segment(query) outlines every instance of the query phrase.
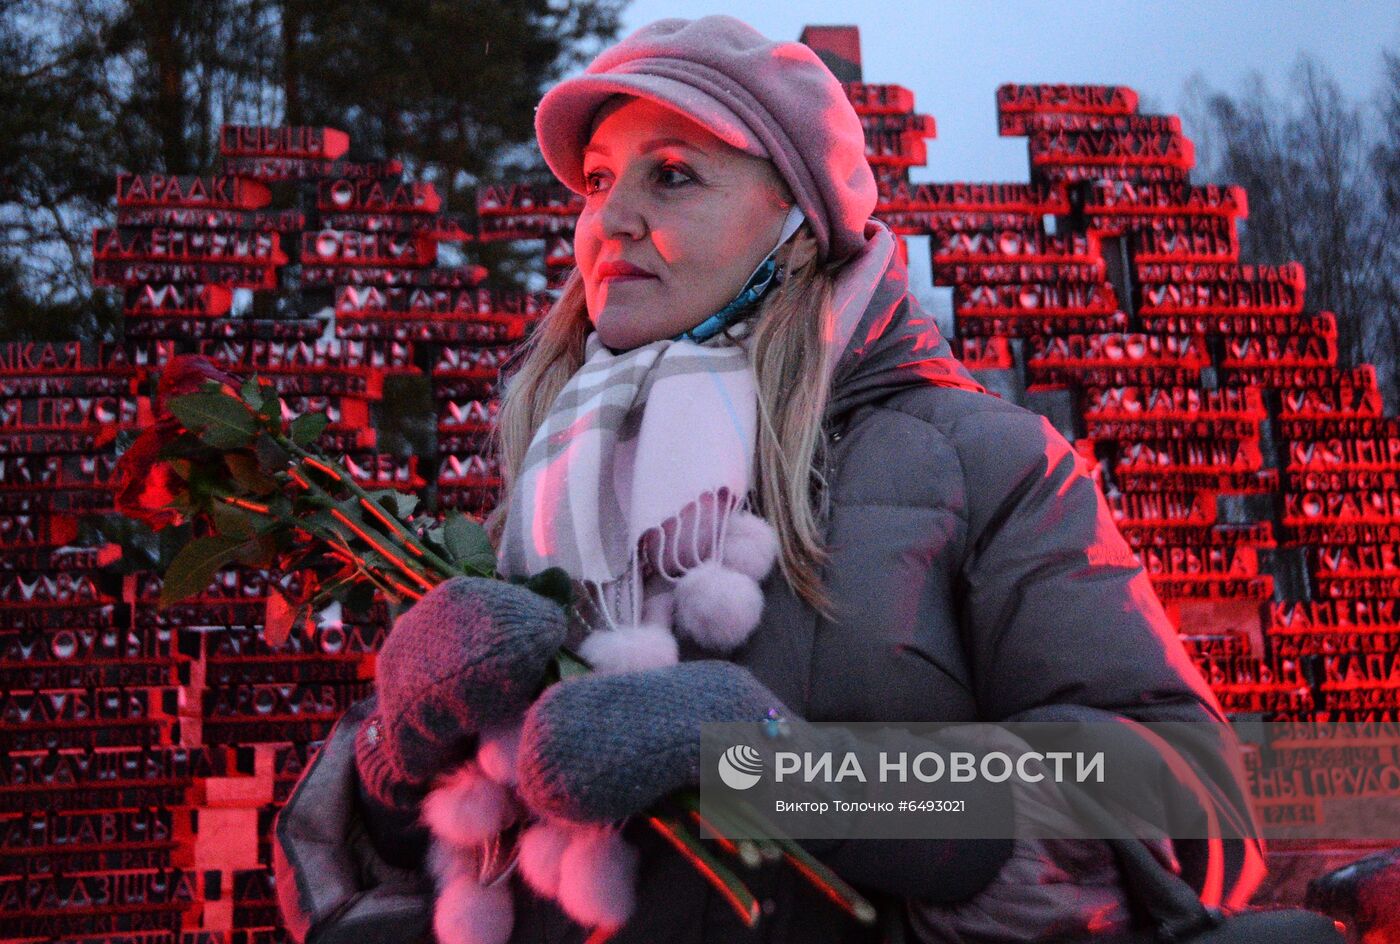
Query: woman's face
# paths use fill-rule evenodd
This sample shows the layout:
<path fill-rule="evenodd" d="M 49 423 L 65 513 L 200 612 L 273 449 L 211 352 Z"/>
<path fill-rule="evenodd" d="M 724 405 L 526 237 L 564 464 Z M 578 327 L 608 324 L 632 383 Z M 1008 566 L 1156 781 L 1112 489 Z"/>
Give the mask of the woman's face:
<path fill-rule="evenodd" d="M 789 204 L 783 201 L 783 185 L 770 161 L 739 151 L 681 113 L 643 99 L 619 95 L 601 108 L 584 155 L 583 170 L 587 195 L 575 232 L 575 257 L 584 282 L 587 311 L 602 341 L 612 349 L 628 349 L 673 336 L 696 325 L 734 299 L 751 273 L 777 241 Z"/>

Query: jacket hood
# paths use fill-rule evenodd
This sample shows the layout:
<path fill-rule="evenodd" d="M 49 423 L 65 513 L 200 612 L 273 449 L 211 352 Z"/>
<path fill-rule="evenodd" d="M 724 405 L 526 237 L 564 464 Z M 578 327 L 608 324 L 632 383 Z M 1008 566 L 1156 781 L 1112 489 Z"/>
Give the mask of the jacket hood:
<path fill-rule="evenodd" d="M 843 344 L 832 378 L 833 388 L 827 412 L 829 422 L 862 405 L 886 397 L 900 389 L 931 384 L 987 392 L 956 357 L 935 322 L 909 290 L 907 268 L 896 250 L 896 236 L 882 223 L 872 218 L 866 228 L 867 246 L 840 270 L 833 299 L 836 329 L 834 342 Z"/>

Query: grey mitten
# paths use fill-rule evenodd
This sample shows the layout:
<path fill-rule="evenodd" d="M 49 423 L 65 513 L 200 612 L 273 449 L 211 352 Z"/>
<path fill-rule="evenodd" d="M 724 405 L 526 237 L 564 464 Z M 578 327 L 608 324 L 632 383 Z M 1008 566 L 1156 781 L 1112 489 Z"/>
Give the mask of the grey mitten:
<path fill-rule="evenodd" d="M 646 809 L 668 794 L 700 782 L 700 724 L 762 722 L 771 709 L 790 719 L 793 714 L 745 668 L 717 660 L 697 660 L 644 670 L 574 677 L 547 689 L 525 715 L 519 746 L 518 775 L 520 796 L 534 811 L 578 822 L 603 822 L 623 819 Z"/>
<path fill-rule="evenodd" d="M 486 726 L 517 718 L 537 695 L 549 663 L 566 639 L 567 615 L 557 603 L 521 586 L 490 579 L 457 576 L 434 588 L 399 618 L 378 655 L 376 673 L 377 712 L 361 727 L 356 740 L 356 760 L 366 796 L 390 809 L 413 809 L 434 777 L 469 757 L 473 737 Z"/>
<path fill-rule="evenodd" d="M 856 736 L 838 728 L 816 728 L 791 711 L 745 667 L 721 660 L 695 660 L 647 670 L 573 677 L 546 690 L 525 715 L 518 751 L 518 792 L 534 812 L 577 822 L 612 822 L 640 813 L 674 791 L 700 785 L 701 724 L 761 722 L 780 717 L 785 749 L 801 753 L 845 752 L 858 748 Z M 898 895 L 917 896 L 933 901 L 959 901 L 982 889 L 1010 857 L 1012 840 L 912 838 L 801 840 L 801 844 L 850 882 Z M 982 784 L 977 798 L 985 815 L 1009 821 L 1014 811 L 1009 784 Z M 829 799 L 844 795 L 821 784 L 793 781 L 794 798 Z M 918 747 L 918 742 L 904 742 L 897 733 L 881 740 L 893 747 Z"/>

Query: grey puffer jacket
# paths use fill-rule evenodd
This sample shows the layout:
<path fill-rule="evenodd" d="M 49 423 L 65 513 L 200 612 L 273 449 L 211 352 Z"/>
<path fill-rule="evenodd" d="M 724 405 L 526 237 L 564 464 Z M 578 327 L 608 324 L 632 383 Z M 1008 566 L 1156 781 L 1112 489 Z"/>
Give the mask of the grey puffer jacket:
<path fill-rule="evenodd" d="M 776 571 L 765 584 L 764 620 L 749 642 L 732 656 L 803 717 L 815 721 L 1059 721 L 1063 720 L 1218 721 L 1186 760 L 1187 775 L 1162 787 L 1210 797 L 1225 835 L 1212 860 L 1206 841 L 1176 841 L 1183 877 L 1210 899 L 1242 904 L 1260 879 L 1258 842 L 1234 837 L 1255 835 L 1234 740 L 1216 700 L 1191 662 L 1078 455 L 1045 418 L 981 390 L 909 290 L 906 269 L 896 256 L 887 267 L 838 366 L 826 422 L 831 513 L 825 533 L 831 556 L 823 578 L 840 613 L 826 621 L 795 594 Z M 654 833 L 634 823 L 626 834 L 643 852 L 636 917 L 609 944 L 765 941 L 796 942 L 918 941 L 924 918 L 938 919 L 939 904 L 876 894 L 882 926 L 862 929 L 781 865 L 746 881 L 774 910 L 753 933 L 741 927 L 728 906 Z M 517 899 L 515 942 L 581 942 L 587 935 L 554 908 L 523 893 Z M 918 867 L 894 852 L 889 868 Z M 707 655 L 682 648 L 682 659 Z"/>
<path fill-rule="evenodd" d="M 1190 661 L 1077 454 L 1043 417 L 980 390 L 910 292 L 905 267 L 896 256 L 886 268 L 838 366 L 826 422 L 831 513 L 825 528 L 831 559 L 823 577 L 839 614 L 827 621 L 794 594 L 776 570 L 766 583 L 763 623 L 733 658 L 809 721 L 879 722 L 1111 719 L 1214 722 L 1161 788 L 1208 799 L 1226 837 L 1222 843 L 1176 842 L 1183 876 L 1209 900 L 1241 904 L 1261 878 L 1255 835 L 1233 739 L 1217 702 Z M 920 941 L 944 904 L 914 896 L 871 893 L 882 917 L 878 927 L 860 927 L 781 864 L 743 874 L 770 914 L 754 932 L 743 928 L 727 904 L 656 833 L 633 821 L 625 835 L 642 853 L 636 916 L 609 944 Z M 554 906 L 512 881 L 517 896 L 513 943 L 582 944 L 589 935 Z M 903 849 L 877 848 L 892 869 L 919 869 Z M 1144 738 L 1144 756 L 1165 770 L 1170 766 Z M 682 659 L 709 655 L 682 647 Z"/>

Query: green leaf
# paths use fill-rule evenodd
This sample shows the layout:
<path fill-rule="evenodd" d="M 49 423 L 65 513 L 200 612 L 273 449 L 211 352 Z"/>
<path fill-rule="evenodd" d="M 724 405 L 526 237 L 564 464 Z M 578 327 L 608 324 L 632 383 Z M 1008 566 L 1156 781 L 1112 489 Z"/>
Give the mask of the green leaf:
<path fill-rule="evenodd" d="M 266 433 L 260 433 L 256 438 L 254 444 L 254 452 L 262 471 L 269 474 L 286 471 L 291 462 L 291 455 L 270 435 Z"/>
<path fill-rule="evenodd" d="M 256 457 L 247 451 L 225 453 L 224 461 L 235 481 L 250 493 L 257 496 L 267 496 L 279 490 L 278 482 L 260 469 Z"/>
<path fill-rule="evenodd" d="M 170 410 L 187 429 L 197 433 L 203 443 L 217 449 L 239 448 L 250 445 L 255 431 L 254 416 L 240 400 L 222 393 L 195 393 L 173 398 L 169 403 Z"/>
<path fill-rule="evenodd" d="M 491 575 L 495 573 L 496 559 L 495 554 L 486 531 L 482 526 L 459 512 L 453 511 L 448 514 L 443 527 L 443 542 L 450 556 L 450 561 L 462 568 L 483 575 Z"/>
<path fill-rule="evenodd" d="M 158 452 L 158 457 L 162 459 L 205 459 L 210 455 L 211 451 L 210 447 L 201 441 L 199 437 L 193 433 L 182 432 L 171 440 L 163 444 Z"/>
<path fill-rule="evenodd" d="M 567 572 L 558 567 L 552 567 L 531 576 L 523 582 L 526 587 L 539 594 L 556 601 L 567 610 L 573 606 L 573 583 Z"/>
<path fill-rule="evenodd" d="M 254 412 L 261 411 L 263 404 L 263 395 L 260 380 L 256 373 L 242 383 L 240 391 L 243 400 Z"/>
<path fill-rule="evenodd" d="M 254 534 L 247 540 L 240 544 L 236 551 L 236 558 L 237 562 L 252 568 L 263 569 L 270 567 L 275 560 L 278 551 L 275 539 L 268 535 L 262 534 Z"/>
<path fill-rule="evenodd" d="M 328 425 L 328 418 L 323 414 L 306 414 L 297 418 L 291 423 L 290 432 L 293 442 L 303 447 L 309 445 L 317 440 Z"/>
<path fill-rule="evenodd" d="M 368 492 L 369 496 L 392 515 L 404 522 L 410 517 L 419 504 L 419 496 L 392 489 L 381 489 Z"/>
<path fill-rule="evenodd" d="M 210 506 L 210 515 L 219 536 L 235 538 L 241 541 L 251 538 L 256 532 L 256 524 L 253 513 L 227 504 L 216 499 Z"/>
<path fill-rule="evenodd" d="M 208 587 L 219 569 L 237 559 L 239 549 L 245 542 L 233 537 L 217 535 L 197 538 L 185 545 L 176 555 L 164 574 L 164 580 L 159 599 L 159 606 L 164 607 L 198 594 Z"/>

